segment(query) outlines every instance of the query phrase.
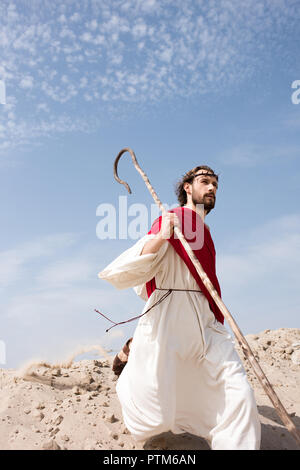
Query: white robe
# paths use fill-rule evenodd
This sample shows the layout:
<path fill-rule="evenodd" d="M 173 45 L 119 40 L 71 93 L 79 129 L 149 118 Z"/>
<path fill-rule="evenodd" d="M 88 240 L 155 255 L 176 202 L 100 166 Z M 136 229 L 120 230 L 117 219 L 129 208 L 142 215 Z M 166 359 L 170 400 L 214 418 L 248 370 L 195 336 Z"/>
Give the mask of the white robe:
<path fill-rule="evenodd" d="M 116 389 L 121 405 L 125 424 L 136 440 L 143 441 L 153 436 L 169 430 L 176 434 L 188 432 L 206 439 L 213 449 L 259 449 L 261 429 L 254 395 L 234 346 L 234 341 L 225 327 L 216 320 L 205 296 L 200 292 L 173 291 L 167 298 L 140 319 L 135 330 L 128 361 L 119 378 Z M 159 290 L 154 291 L 148 300 L 145 283 L 155 277 L 156 287 L 201 290 L 185 264 L 167 240 L 157 253 L 140 255 L 145 243 L 155 235 L 146 235 L 107 266 L 98 276 L 120 289 L 132 287 L 140 297 L 147 301 L 143 313 L 166 293 Z"/>

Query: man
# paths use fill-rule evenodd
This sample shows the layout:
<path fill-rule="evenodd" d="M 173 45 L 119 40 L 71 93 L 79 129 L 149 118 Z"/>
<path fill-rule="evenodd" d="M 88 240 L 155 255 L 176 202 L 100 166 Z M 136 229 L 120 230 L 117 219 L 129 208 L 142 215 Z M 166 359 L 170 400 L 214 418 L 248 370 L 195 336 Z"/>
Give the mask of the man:
<path fill-rule="evenodd" d="M 234 342 L 223 324 L 224 318 L 197 273 L 180 242 L 174 235 L 174 226 L 179 225 L 206 273 L 220 296 L 221 292 L 215 270 L 215 248 L 208 228 L 203 219 L 215 206 L 218 178 L 211 168 L 203 165 L 192 168 L 177 185 L 176 192 L 180 206 L 157 219 L 149 232 L 132 247 L 123 253 L 100 273 L 99 277 L 108 281 L 119 289 L 133 287 L 137 294 L 147 302 L 134 334 L 127 363 L 118 379 L 117 392 L 121 404 L 125 424 L 136 440 L 143 441 L 153 436 L 171 430 L 174 434 L 188 432 L 206 439 L 212 449 L 255 450 L 260 448 L 260 424 L 254 396 L 239 358 L 234 348 Z"/>

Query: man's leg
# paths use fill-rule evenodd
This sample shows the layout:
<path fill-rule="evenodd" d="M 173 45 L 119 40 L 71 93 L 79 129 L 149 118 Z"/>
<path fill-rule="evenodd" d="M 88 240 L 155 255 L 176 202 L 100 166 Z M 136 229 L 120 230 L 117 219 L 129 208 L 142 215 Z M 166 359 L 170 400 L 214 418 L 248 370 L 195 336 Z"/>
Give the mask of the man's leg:
<path fill-rule="evenodd" d="M 206 439 L 213 450 L 223 450 L 260 449 L 260 423 L 253 392 L 248 382 L 245 371 L 237 354 L 231 337 L 224 327 L 217 326 L 216 330 L 209 329 L 207 336 L 208 347 L 204 357 L 196 358 L 178 362 L 177 375 L 176 423 L 173 432 L 187 432 Z"/>
<path fill-rule="evenodd" d="M 215 400 L 215 423 L 209 434 L 212 449 L 253 450 L 258 450 L 260 447 L 261 431 L 261 426 L 253 391 L 248 381 L 246 374 L 239 357 L 234 347 L 233 340 L 228 336 L 218 335 L 213 338 L 210 349 L 203 362 L 202 366 L 205 370 L 208 384 L 208 391 L 212 393 L 211 398 Z M 221 326 L 221 331 L 226 329 Z"/>
<path fill-rule="evenodd" d="M 211 448 L 217 450 L 225 449 L 240 450 L 259 450 L 260 446 L 261 430 L 257 408 L 253 392 L 245 376 L 242 371 L 237 370 L 238 368 L 232 364 L 227 364 L 227 369 L 223 374 L 224 384 L 223 392 L 224 396 L 224 405 L 220 411 L 217 420 L 217 424 L 211 431 Z"/>

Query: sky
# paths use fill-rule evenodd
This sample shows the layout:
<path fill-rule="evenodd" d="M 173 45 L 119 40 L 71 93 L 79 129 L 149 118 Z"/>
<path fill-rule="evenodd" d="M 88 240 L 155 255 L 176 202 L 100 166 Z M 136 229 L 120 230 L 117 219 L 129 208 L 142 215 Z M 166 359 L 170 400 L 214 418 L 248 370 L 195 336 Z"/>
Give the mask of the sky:
<path fill-rule="evenodd" d="M 299 328 L 300 211 L 298 206 L 300 190 L 300 60 L 299 54 L 300 16 L 299 0 L 184 0 L 28 0 L 0 1 L 0 221 L 0 368 L 16 368 L 33 359 L 53 361 L 61 360 L 82 347 L 97 344 L 116 352 L 134 332 L 136 321 L 104 332 L 111 325 L 93 310 L 98 309 L 114 320 L 121 321 L 140 314 L 145 303 L 131 289 L 117 290 L 96 274 L 148 231 L 155 217 L 154 202 L 142 179 L 133 166 L 129 154 L 123 156 L 119 166 L 119 176 L 131 185 L 131 195 L 113 179 L 113 161 L 123 147 L 132 148 L 162 203 L 177 206 L 174 185 L 183 174 L 197 165 L 207 164 L 220 176 L 215 209 L 207 217 L 217 252 L 217 270 L 224 302 L 244 334 L 257 333 L 266 329 Z M 113 211 L 117 219 L 109 238 L 99 237 L 99 222 L 103 221 L 105 208 Z M 141 206 L 149 218 L 138 227 L 137 218 Z M 121 219 L 128 224 L 121 227 Z"/>

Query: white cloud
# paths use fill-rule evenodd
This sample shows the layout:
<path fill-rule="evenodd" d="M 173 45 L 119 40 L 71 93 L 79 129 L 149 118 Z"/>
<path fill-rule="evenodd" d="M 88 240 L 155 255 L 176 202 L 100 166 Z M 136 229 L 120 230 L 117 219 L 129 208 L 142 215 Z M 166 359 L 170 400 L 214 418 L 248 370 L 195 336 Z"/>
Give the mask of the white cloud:
<path fill-rule="evenodd" d="M 7 347 L 9 367 L 18 367 L 25 361 L 39 360 L 54 361 L 66 360 L 75 354 L 82 354 L 83 350 L 87 350 L 88 346 L 97 345 L 105 349 L 115 348 L 117 351 L 125 343 L 124 337 L 125 333 L 127 338 L 133 335 L 129 328 L 124 329 L 117 327 L 105 334 L 105 330 L 112 325 L 93 310 L 97 308 L 115 321 L 121 321 L 116 311 L 120 310 L 122 299 L 113 293 L 108 293 L 104 289 L 89 287 L 84 288 L 81 286 L 76 288 L 50 289 L 33 292 L 22 292 L 16 295 L 2 310 L 2 336 L 5 331 L 5 339 Z M 123 302 L 128 300 L 128 295 L 123 296 Z M 13 325 L 12 331 L 5 325 Z"/>
<path fill-rule="evenodd" d="M 218 273 L 223 295 L 228 303 L 229 310 L 237 312 L 238 316 L 251 332 L 261 331 L 265 328 L 297 327 L 300 301 L 298 284 L 300 265 L 300 214 L 291 214 L 277 219 L 271 220 L 247 233 L 239 233 L 239 238 L 232 241 L 230 250 L 218 256 Z"/>
<path fill-rule="evenodd" d="M 38 276 L 37 280 L 40 284 L 50 286 L 60 286 L 71 284 L 77 282 L 83 283 L 92 279 L 95 279 L 95 274 L 97 270 L 97 265 L 92 263 L 86 259 L 75 259 L 72 257 L 71 259 L 67 259 L 59 260 L 54 263 L 52 263 L 45 268 L 41 270 Z"/>
<path fill-rule="evenodd" d="M 172 48 L 165 47 L 167 48 L 163 48 L 163 49 L 160 53 L 160 59 L 165 62 L 170 63 L 173 55 L 173 51 Z"/>
<path fill-rule="evenodd" d="M 0 252 L 0 284 L 2 287 L 11 285 L 23 278 L 25 281 L 26 273 L 26 266 L 36 259 L 48 257 L 61 250 L 73 245 L 77 239 L 77 235 L 66 233 L 68 234 L 57 234 L 44 237 L 21 245 L 15 248 Z"/>
<path fill-rule="evenodd" d="M 1 334 L 7 345 L 10 363 L 14 361 L 18 362 L 35 357 L 43 357 L 50 360 L 56 355 L 69 354 L 80 345 L 99 344 L 105 347 L 116 345 L 118 350 L 124 341 L 124 329 L 116 328 L 106 335 L 105 330 L 111 326 L 110 322 L 95 312 L 95 308 L 116 322 L 134 316 L 133 312 L 141 313 L 143 303 L 132 290 L 117 292 L 110 284 L 98 280 L 97 273 L 110 262 L 117 248 L 114 246 L 111 252 L 98 243 L 80 245 L 80 236 L 69 233 L 52 235 L 23 244 L 0 254 L 1 324 Z M 126 336 L 130 337 L 136 325 L 130 323 L 126 330 Z"/>
<path fill-rule="evenodd" d="M 142 10 L 149 13 L 152 12 L 156 12 L 159 8 L 158 2 L 155 0 L 144 0 L 144 1 L 140 3 Z"/>
<path fill-rule="evenodd" d="M 106 300 L 104 302 L 104 292 L 99 289 L 93 288 L 64 288 L 60 289 L 50 287 L 34 292 L 21 293 L 6 306 L 5 311 L 5 318 L 10 319 L 17 319 L 26 325 L 33 325 L 37 318 L 44 318 L 46 319 L 53 318 L 53 321 L 57 321 L 61 316 L 70 317 L 80 314 L 84 315 L 88 312 L 92 313 L 99 303 L 100 298 L 102 298 L 102 308 L 107 309 L 109 304 L 111 305 L 113 298 L 108 295 L 105 296 Z"/>
<path fill-rule="evenodd" d="M 87 31 L 83 33 L 80 37 L 81 40 L 87 42 L 91 42 L 92 40 L 92 34 L 88 31 Z"/>
<path fill-rule="evenodd" d="M 89 108 L 85 115 L 98 116 L 101 104 L 105 118 L 118 102 L 118 109 L 128 103 L 147 103 L 160 102 L 167 97 L 188 97 L 194 95 L 233 89 L 252 77 L 255 72 L 268 58 L 264 51 L 281 44 L 286 27 L 297 22 L 297 7 L 286 0 L 279 2 L 261 0 L 240 4 L 238 0 L 216 2 L 212 0 L 205 2 L 171 0 L 122 0 L 97 2 L 88 0 L 84 9 L 81 2 L 74 0 L 62 5 L 58 0 L 44 1 L 42 7 L 35 2 L 29 3 L 25 10 L 20 3 L 5 0 L 1 2 L 0 36 L 1 58 L 0 74 L 10 92 L 10 97 L 27 110 L 25 127 L 35 129 L 35 133 L 28 132 L 27 139 L 23 138 L 25 114 L 19 111 L 11 122 L 7 122 L 5 114 L 0 117 L 0 124 L 8 130 L 8 137 L 1 145 L 2 150 L 29 142 L 44 134 L 41 126 L 39 135 L 36 123 L 28 123 L 30 111 L 36 109 L 39 102 L 45 102 L 49 110 L 48 119 L 55 119 L 58 103 L 64 105 L 70 103 L 70 108 L 65 107 L 72 130 L 74 103 L 77 110 Z M 89 78 L 87 94 L 80 95 L 80 79 L 87 70 Z M 248 165 L 252 157 L 250 148 L 243 156 L 242 164 Z M 129 75 L 143 76 L 143 80 L 134 84 L 130 82 Z M 121 87 L 118 74 L 121 70 L 123 74 Z M 92 100 L 86 102 L 86 96 L 93 96 Z M 268 9 L 268 16 L 260 13 Z M 60 80 L 61 76 L 65 76 L 68 80 Z M 30 95 L 23 90 L 30 90 Z"/>
<path fill-rule="evenodd" d="M 98 23 L 96 19 L 93 19 L 89 24 L 88 22 L 88 27 L 93 31 L 97 29 Z"/>
<path fill-rule="evenodd" d="M 140 38 L 146 35 L 147 31 L 147 25 L 143 22 L 139 21 L 141 22 L 139 22 L 133 26 L 132 31 L 133 36 L 139 38 Z"/>
<path fill-rule="evenodd" d="M 41 120 L 32 122 L 28 122 L 24 120 L 5 120 L 5 128 L 3 131 L 4 138 L 0 141 L 0 152 L 22 145 L 38 146 L 40 136 L 47 137 L 59 134 L 63 134 L 73 132 L 78 132 L 93 133 L 99 126 L 99 117 L 92 117 L 84 120 L 72 117 L 65 114 L 59 115 L 55 115 L 51 112 Z M 71 85 L 66 96 L 56 96 L 54 90 L 49 90 L 49 93 L 54 93 L 56 101 L 63 103 L 69 100 L 73 93 L 78 93 Z M 1 131 L 1 123 L 0 125 L 0 133 Z"/>
<path fill-rule="evenodd" d="M 59 16 L 58 21 L 61 23 L 65 23 L 67 20 L 64 14 L 63 14 Z"/>
<path fill-rule="evenodd" d="M 20 87 L 24 89 L 31 89 L 33 86 L 33 77 L 31 76 L 27 76 L 22 79 L 20 83 Z"/>
<path fill-rule="evenodd" d="M 70 21 L 75 22 L 79 22 L 80 20 L 80 16 L 78 12 L 76 12 L 70 17 Z"/>
<path fill-rule="evenodd" d="M 259 164 L 263 163 L 265 165 L 269 164 L 271 160 L 277 160 L 283 163 L 289 159 L 299 158 L 300 154 L 300 147 L 288 145 L 282 146 L 269 146 L 263 145 L 241 144 L 224 151 L 222 154 L 218 156 L 218 160 L 225 165 L 233 165 L 243 167 L 254 167 Z"/>
<path fill-rule="evenodd" d="M 72 40 L 76 38 L 76 37 L 73 31 L 72 32 L 69 28 L 65 27 L 61 30 L 61 31 L 59 35 L 62 38 L 68 38 Z"/>
<path fill-rule="evenodd" d="M 49 112 L 49 108 L 47 104 L 45 103 L 40 103 L 37 105 L 37 109 L 38 111 Z"/>

